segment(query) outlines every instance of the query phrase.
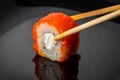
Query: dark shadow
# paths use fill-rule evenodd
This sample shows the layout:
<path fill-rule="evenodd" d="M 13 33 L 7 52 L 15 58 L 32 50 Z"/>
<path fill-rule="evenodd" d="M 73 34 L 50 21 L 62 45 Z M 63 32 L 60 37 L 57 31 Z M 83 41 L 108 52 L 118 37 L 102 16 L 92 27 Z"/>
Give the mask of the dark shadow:
<path fill-rule="evenodd" d="M 76 10 L 89 11 L 91 10 L 100 8 L 113 5 L 117 4 L 118 3 L 114 3 L 102 0 L 96 0 L 98 1 L 94 0 L 73 0 L 75 1 L 71 0 L 17 0 L 16 3 L 16 5 L 24 7 L 29 7 L 44 6 L 51 6 L 60 7 L 72 9 Z"/>
<path fill-rule="evenodd" d="M 75 1 L 71 0 L 17 0 L 16 3 L 16 5 L 23 7 L 36 7 L 40 6 L 38 7 L 43 6 L 58 7 L 67 8 L 68 9 L 77 10 L 81 12 L 85 12 L 98 9 L 110 6 L 117 4 L 119 4 L 119 2 L 116 2 L 116 3 L 105 0 L 96 0 L 98 1 L 94 0 L 73 0 Z M 120 19 L 118 18 L 116 18 L 112 20 L 111 21 L 115 22 L 120 23 Z"/>
<path fill-rule="evenodd" d="M 54 61 L 49 60 L 38 55 L 35 56 L 33 60 L 35 64 L 35 73 L 39 80 L 77 80 L 78 68 L 79 62 L 81 57 L 79 56 L 81 55 L 76 54 L 74 55 L 72 55 L 69 59 L 62 63 L 61 63 Z"/>

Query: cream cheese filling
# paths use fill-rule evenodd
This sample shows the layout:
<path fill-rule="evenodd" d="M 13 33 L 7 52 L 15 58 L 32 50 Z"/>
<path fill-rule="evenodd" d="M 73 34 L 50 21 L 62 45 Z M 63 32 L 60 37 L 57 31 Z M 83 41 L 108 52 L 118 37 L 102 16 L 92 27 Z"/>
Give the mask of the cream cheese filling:
<path fill-rule="evenodd" d="M 44 41 L 43 41 L 46 49 L 50 50 L 55 46 L 56 42 L 53 38 L 54 38 L 54 35 L 51 33 L 45 33 L 44 36 Z"/>

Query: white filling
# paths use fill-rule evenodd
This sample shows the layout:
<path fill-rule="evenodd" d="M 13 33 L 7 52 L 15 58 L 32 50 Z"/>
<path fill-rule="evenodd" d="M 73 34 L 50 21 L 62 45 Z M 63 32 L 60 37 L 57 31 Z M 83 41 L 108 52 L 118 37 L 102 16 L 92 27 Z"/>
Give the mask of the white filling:
<path fill-rule="evenodd" d="M 55 46 L 56 42 L 53 38 L 54 38 L 54 35 L 51 33 L 48 33 L 44 34 L 44 40 L 45 48 L 49 50 L 50 50 Z"/>

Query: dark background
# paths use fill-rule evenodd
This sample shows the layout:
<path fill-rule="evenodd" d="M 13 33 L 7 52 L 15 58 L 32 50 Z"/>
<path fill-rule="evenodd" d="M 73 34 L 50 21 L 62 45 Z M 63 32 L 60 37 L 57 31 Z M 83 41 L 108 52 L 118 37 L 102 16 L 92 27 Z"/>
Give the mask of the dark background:
<path fill-rule="evenodd" d="M 44 16 L 52 11 L 62 11 L 70 15 L 73 15 L 77 13 L 90 11 L 93 10 L 117 4 L 119 4 L 120 2 L 119 0 L 114 1 L 104 0 L 71 0 L 41 0 L 1 0 L 0 3 L 0 80 L 37 80 L 37 78 L 35 74 L 34 75 L 34 70 L 35 66 L 32 60 L 35 56 L 35 54 L 32 48 L 33 42 L 31 34 L 32 25 L 40 18 Z M 80 40 L 81 38 L 80 48 L 78 52 L 78 53 L 81 57 L 79 64 L 78 70 L 79 70 L 78 76 L 78 80 L 120 80 L 120 17 L 113 19 L 110 21 L 103 23 L 85 31 L 81 32 Z M 78 24 L 81 24 L 94 18 L 96 17 L 91 17 L 93 18 L 90 18 L 78 21 L 77 20 Z M 40 10 L 42 11 L 37 11 Z"/>

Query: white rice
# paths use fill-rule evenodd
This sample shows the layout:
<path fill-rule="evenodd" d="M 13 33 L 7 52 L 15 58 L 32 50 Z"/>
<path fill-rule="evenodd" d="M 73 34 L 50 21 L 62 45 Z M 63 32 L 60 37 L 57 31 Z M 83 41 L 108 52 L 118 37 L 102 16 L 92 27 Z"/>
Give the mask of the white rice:
<path fill-rule="evenodd" d="M 38 43 L 38 49 L 39 47 L 38 51 L 42 50 L 43 53 L 44 51 L 45 56 L 46 54 L 48 58 L 55 61 L 59 60 L 59 59 L 61 56 L 61 49 L 60 51 L 61 46 L 60 41 L 57 41 L 55 46 L 53 47 L 51 48 L 53 49 L 46 49 L 45 47 L 44 40 L 44 36 L 46 33 L 50 33 L 54 34 L 54 36 L 58 34 L 57 30 L 51 25 L 50 25 L 47 23 L 42 23 L 42 25 L 41 23 L 37 29 L 38 41 L 39 45 Z"/>

